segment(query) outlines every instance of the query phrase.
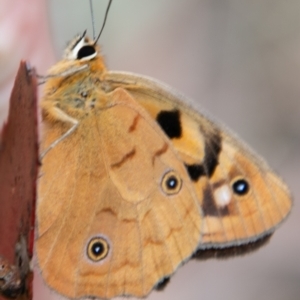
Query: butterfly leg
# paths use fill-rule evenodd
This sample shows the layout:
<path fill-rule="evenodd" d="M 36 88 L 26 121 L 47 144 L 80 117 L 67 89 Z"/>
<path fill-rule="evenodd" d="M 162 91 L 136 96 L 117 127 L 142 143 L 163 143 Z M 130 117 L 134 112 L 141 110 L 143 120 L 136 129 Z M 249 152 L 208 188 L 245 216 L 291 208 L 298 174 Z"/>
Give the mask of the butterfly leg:
<path fill-rule="evenodd" d="M 36 74 L 39 81 L 38 80 L 38 85 L 41 85 L 45 83 L 49 78 L 62 77 L 67 77 L 76 73 L 87 69 L 88 67 L 88 65 L 82 65 L 82 66 L 74 68 L 71 68 L 63 72 L 56 74 L 50 74 L 45 76 Z"/>
<path fill-rule="evenodd" d="M 75 119 L 69 116 L 63 112 L 63 111 L 56 107 L 53 107 L 51 113 L 51 114 L 55 116 L 55 118 L 61 121 L 71 123 L 72 125 L 72 127 L 59 138 L 52 143 L 45 151 L 40 154 L 40 161 L 42 160 L 44 156 L 60 142 L 63 140 L 75 131 L 78 126 L 79 122 Z"/>

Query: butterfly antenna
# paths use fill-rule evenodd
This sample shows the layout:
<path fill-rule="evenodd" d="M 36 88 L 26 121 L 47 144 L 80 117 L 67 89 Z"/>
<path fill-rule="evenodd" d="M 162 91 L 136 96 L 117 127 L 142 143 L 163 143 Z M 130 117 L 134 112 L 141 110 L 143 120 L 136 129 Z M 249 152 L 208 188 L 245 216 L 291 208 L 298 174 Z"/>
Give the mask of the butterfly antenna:
<path fill-rule="evenodd" d="M 90 2 L 90 9 L 92 24 L 93 35 L 93 39 L 95 39 L 95 22 L 94 15 L 93 2 L 92 0 L 88 1 Z"/>
<path fill-rule="evenodd" d="M 103 30 L 106 23 L 107 18 L 108 14 L 112 1 L 113 0 L 109 0 L 105 14 L 104 19 L 101 30 L 100 31 L 97 38 L 95 39 L 94 46 L 97 43 L 101 35 Z M 89 0 L 91 1 L 93 0 Z"/>

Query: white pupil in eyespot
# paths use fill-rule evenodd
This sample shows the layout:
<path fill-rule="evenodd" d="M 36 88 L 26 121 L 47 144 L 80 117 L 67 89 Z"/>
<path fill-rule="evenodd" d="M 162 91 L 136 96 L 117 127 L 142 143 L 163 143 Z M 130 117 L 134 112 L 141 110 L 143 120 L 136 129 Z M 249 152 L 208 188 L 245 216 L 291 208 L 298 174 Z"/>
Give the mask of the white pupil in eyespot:
<path fill-rule="evenodd" d="M 177 178 L 173 176 L 171 176 L 167 181 L 167 186 L 169 189 L 173 189 L 176 188 L 176 187 L 178 183 Z"/>
<path fill-rule="evenodd" d="M 98 256 L 96 255 L 101 255 L 104 250 L 103 244 L 99 242 L 95 243 L 92 247 L 92 250 L 94 254 L 94 255 Z"/>
<path fill-rule="evenodd" d="M 243 179 L 240 179 L 236 181 L 233 185 L 233 190 L 236 194 L 241 195 L 245 195 L 249 190 L 249 185 L 247 181 Z"/>

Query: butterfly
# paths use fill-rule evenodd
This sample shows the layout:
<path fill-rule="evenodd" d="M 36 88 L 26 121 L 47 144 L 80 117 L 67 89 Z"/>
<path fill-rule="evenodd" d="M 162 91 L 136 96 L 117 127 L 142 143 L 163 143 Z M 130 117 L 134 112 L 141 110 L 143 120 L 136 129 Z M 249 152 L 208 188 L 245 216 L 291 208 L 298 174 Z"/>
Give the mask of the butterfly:
<path fill-rule="evenodd" d="M 71 299 L 89 297 L 109 299 L 118 296 L 146 297 L 153 289 L 161 287 L 182 264 L 203 251 L 228 249 L 258 243 L 271 235 L 275 229 L 287 216 L 291 208 L 291 198 L 288 188 L 263 160 L 226 129 L 212 121 L 199 111 L 185 104 L 183 97 L 164 84 L 143 76 L 122 72 L 113 72 L 106 69 L 99 47 L 84 34 L 75 37 L 68 46 L 63 59 L 53 66 L 49 71 L 41 104 L 43 123 L 43 131 L 41 143 L 42 163 L 38 189 L 36 253 L 40 270 L 46 284 L 59 293 Z"/>

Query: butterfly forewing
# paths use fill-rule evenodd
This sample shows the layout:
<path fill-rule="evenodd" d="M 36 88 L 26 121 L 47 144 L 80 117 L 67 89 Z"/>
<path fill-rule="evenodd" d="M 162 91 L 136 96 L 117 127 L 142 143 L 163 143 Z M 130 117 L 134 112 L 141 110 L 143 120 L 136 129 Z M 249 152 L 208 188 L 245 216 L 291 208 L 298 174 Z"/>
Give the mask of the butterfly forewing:
<path fill-rule="evenodd" d="M 150 114 L 158 123 L 179 153 L 195 189 L 204 218 L 203 236 L 198 248 L 221 247 L 244 244 L 256 240 L 271 233 L 287 216 L 291 208 L 291 198 L 288 189 L 281 179 L 273 172 L 265 162 L 226 129 L 212 121 L 204 115 L 187 105 L 183 97 L 176 93 L 168 87 L 151 79 L 128 73 L 118 72 L 108 72 L 106 79 L 112 86 L 121 86 L 130 92 L 133 96 Z"/>

